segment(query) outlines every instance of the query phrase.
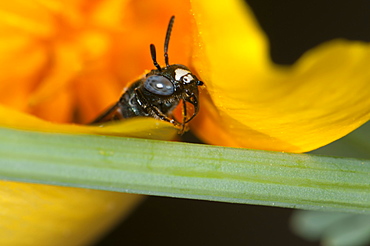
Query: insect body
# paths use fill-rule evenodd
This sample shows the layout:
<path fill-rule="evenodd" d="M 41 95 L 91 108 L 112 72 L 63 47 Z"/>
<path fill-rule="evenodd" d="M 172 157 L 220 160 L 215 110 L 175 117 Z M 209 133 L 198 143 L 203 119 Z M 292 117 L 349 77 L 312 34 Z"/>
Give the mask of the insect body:
<path fill-rule="evenodd" d="M 115 120 L 119 120 L 139 116 L 151 117 L 172 123 L 176 126 L 182 127 L 181 133 L 185 130 L 186 124 L 192 120 L 197 114 L 199 110 L 198 91 L 198 86 L 203 85 L 203 82 L 198 80 L 197 78 L 186 66 L 178 64 L 169 65 L 168 54 L 168 48 L 170 36 L 174 20 L 174 16 L 172 16 L 168 26 L 164 47 L 164 54 L 166 66 L 162 67 L 156 62 L 156 50 L 153 44 L 150 45 L 151 56 L 156 69 L 151 70 L 145 77 L 135 82 L 125 91 L 116 104 L 92 122 L 91 124 L 95 124 Z M 182 122 L 177 121 L 172 115 L 173 110 L 179 105 L 182 100 L 183 116 Z M 193 106 L 193 112 L 189 117 L 188 113 L 187 102 Z"/>

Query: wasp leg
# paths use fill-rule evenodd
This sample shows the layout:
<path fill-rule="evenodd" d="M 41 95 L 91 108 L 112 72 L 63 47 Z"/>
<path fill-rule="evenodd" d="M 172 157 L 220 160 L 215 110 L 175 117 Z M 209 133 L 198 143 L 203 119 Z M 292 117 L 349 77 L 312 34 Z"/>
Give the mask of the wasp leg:
<path fill-rule="evenodd" d="M 193 105 L 194 109 L 194 111 L 191 117 L 184 122 L 184 123 L 188 123 L 189 122 L 197 115 L 199 111 L 198 102 L 195 97 L 192 97 L 192 100 L 188 100 L 186 101 Z"/>
<path fill-rule="evenodd" d="M 185 101 L 183 100 L 182 99 L 183 107 L 182 113 L 183 115 L 183 120 L 181 124 L 182 126 L 180 133 L 181 134 L 185 132 L 186 131 L 187 131 L 186 127 L 186 123 L 189 122 L 185 119 L 187 119 L 187 106 Z"/>
<path fill-rule="evenodd" d="M 159 108 L 155 106 L 148 103 L 146 99 L 138 89 L 136 87 L 135 92 L 137 96 L 137 97 L 141 103 L 140 104 L 147 113 L 155 118 L 168 122 L 176 126 L 182 126 L 182 124 L 173 118 L 171 118 L 161 112 Z"/>

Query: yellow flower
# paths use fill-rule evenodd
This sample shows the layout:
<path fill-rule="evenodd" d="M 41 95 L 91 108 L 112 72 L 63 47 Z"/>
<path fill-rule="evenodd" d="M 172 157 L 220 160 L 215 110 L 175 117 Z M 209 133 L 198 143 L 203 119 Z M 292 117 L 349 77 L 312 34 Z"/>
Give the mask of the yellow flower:
<path fill-rule="evenodd" d="M 170 124 L 149 119 L 137 119 L 101 128 L 67 123 L 87 123 L 118 99 L 123 88 L 153 66 L 149 53 L 149 43 L 156 44 L 160 55 L 169 16 L 176 15 L 176 21 L 171 38 L 170 51 L 170 62 L 189 65 L 207 85 L 201 92 L 201 112 L 191 123 L 192 130 L 207 143 L 222 145 L 292 152 L 305 152 L 327 144 L 345 135 L 367 121 L 370 116 L 370 71 L 368 67 L 370 60 L 370 46 L 364 43 L 339 40 L 327 43 L 305 54 L 294 66 L 284 67 L 273 64 L 269 58 L 267 40 L 256 24 L 248 9 L 238 0 L 220 1 L 179 1 L 175 3 L 163 0 L 153 1 L 144 0 L 136 1 L 121 0 L 91 1 L 85 0 L 75 1 L 49 0 L 0 2 L 0 63 L 2 70 L 0 74 L 0 126 L 21 128 L 42 131 L 107 134 L 170 139 L 176 131 Z M 55 242 L 72 245 L 86 243 L 94 239 L 121 214 L 141 199 L 137 196 L 89 190 L 7 182 L 1 182 L 0 186 L 2 194 L 2 226 L 7 225 L 0 236 L 0 245 L 30 245 Z"/>
<path fill-rule="evenodd" d="M 218 145 L 291 152 L 306 152 L 325 145 L 342 137 L 368 121 L 370 117 L 370 55 L 370 45 L 366 43 L 337 40 L 326 43 L 308 52 L 293 66 L 286 67 L 274 65 L 268 57 L 268 46 L 266 38 L 257 26 L 249 10 L 245 9 L 241 1 L 220 1 L 215 4 L 209 4 L 205 1 L 192 1 L 192 8 L 195 15 L 199 37 L 194 46 L 192 63 L 207 86 L 209 97 L 203 96 L 201 113 L 193 123 L 195 133 L 206 142 Z"/>
<path fill-rule="evenodd" d="M 170 125 L 151 119 L 138 119 L 105 127 L 96 127 L 68 124 L 72 122 L 83 123 L 90 121 L 119 98 L 121 92 L 127 83 L 137 79 L 145 70 L 153 67 L 149 51 L 149 43 L 156 43 L 160 47 L 163 42 L 169 17 L 174 14 L 187 21 L 176 23 L 177 30 L 171 46 L 170 59 L 184 64 L 189 56 L 190 46 L 183 43 L 182 37 L 188 45 L 191 39 L 180 32 L 190 33 L 189 16 L 189 3 L 185 2 L 175 6 L 169 5 L 167 1 L 133 1 L 117 0 L 95 1 L 84 0 L 80 1 L 45 0 L 29 1 L 0 2 L 0 64 L 2 71 L 0 75 L 0 126 L 42 131 L 56 132 L 109 134 L 162 139 L 171 139 L 177 130 Z M 112 192 L 1 181 L 0 185 L 1 201 L 1 222 L 0 245 L 82 245 L 89 244 L 98 238 L 110 227 L 129 212 L 133 206 L 141 200 L 142 196 Z"/>

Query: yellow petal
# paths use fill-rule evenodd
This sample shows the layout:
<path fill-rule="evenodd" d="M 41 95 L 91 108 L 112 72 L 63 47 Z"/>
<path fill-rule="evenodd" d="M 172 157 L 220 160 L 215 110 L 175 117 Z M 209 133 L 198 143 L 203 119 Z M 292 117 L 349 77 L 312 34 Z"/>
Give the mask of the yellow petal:
<path fill-rule="evenodd" d="M 266 41 L 252 19 L 250 11 L 243 6 L 241 1 L 232 1 L 221 1 L 216 4 L 210 1 L 193 1 L 192 5 L 199 35 L 194 48 L 193 64 L 206 84 L 210 97 L 203 96 L 201 113 L 194 123 L 196 133 L 207 142 L 214 144 L 260 149 L 293 152 L 305 152 L 325 145 L 347 134 L 369 120 L 370 116 L 370 56 L 370 44 L 338 40 L 326 43 L 308 52 L 292 67 L 283 67 L 272 64 L 267 55 Z"/>
<path fill-rule="evenodd" d="M 169 140 L 174 138 L 179 130 L 172 125 L 173 124 L 147 117 L 139 117 L 117 122 L 108 123 L 103 126 L 105 127 L 84 125 L 66 124 L 58 124 L 42 120 L 38 118 L 0 105 L 0 115 L 3 115 L 7 117 L 0 117 L 0 126 L 25 130 L 39 131 L 46 132 L 65 133 L 88 134 L 92 134 L 111 135 L 131 137 L 145 138 L 163 140 Z"/>
<path fill-rule="evenodd" d="M 0 75 L 0 126 L 27 130 L 64 133 L 114 135 L 169 140 L 179 131 L 170 124 L 149 118 L 139 118 L 111 124 L 102 127 L 51 123 L 55 122 L 72 122 L 77 112 L 79 122 L 84 122 L 97 116 L 104 108 L 117 101 L 124 86 L 153 66 L 149 51 L 149 43 L 155 43 L 159 48 L 163 46 L 166 26 L 171 15 L 175 15 L 179 18 L 174 31 L 175 38 L 171 40 L 170 58 L 171 62 L 181 57 L 177 62 L 189 61 L 190 40 L 189 9 L 187 1 L 179 1 L 175 4 L 169 4 L 167 0 L 151 1 L 108 0 L 104 1 L 56 1 L 38 0 L 32 3 L 17 0 L 10 2 L 0 2 L 0 33 L 4 37 L 0 41 L 0 64 L 3 71 Z M 0 190 L 1 222 L 0 245 L 80 245 L 89 244 L 131 209 L 140 198 L 136 196 L 117 193 L 71 188 L 10 182 L 0 182 Z M 43 118 L 42 119 L 18 111 L 30 113 Z"/>
<path fill-rule="evenodd" d="M 44 185 L 0 181 L 0 202 L 1 206 L 0 215 L 1 219 L 0 224 L 1 229 L 0 234 L 0 245 L 20 245 L 24 246 L 45 245 L 89 245 L 104 234 L 108 227 L 129 214 L 132 209 L 142 198 L 142 196 L 130 194 L 65 187 L 60 187 Z"/>

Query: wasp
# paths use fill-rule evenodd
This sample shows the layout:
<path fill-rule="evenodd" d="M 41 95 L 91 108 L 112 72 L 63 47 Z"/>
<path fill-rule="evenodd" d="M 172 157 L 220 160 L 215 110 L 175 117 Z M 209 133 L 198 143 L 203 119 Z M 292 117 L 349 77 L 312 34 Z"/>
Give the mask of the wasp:
<path fill-rule="evenodd" d="M 150 44 L 150 51 L 153 64 L 156 69 L 153 69 L 142 78 L 130 85 L 123 93 L 117 103 L 95 119 L 91 124 L 97 124 L 105 122 L 125 119 L 139 116 L 150 117 L 172 123 L 177 127 L 181 127 L 180 134 L 186 130 L 186 125 L 196 116 L 199 111 L 199 95 L 198 86 L 204 85 L 186 66 L 179 64 L 169 65 L 168 49 L 171 33 L 175 18 L 173 15 L 169 21 L 164 44 L 164 54 L 165 66 L 161 67 L 157 62 L 156 55 L 156 49 L 154 44 Z M 182 122 L 180 122 L 173 117 L 173 111 L 180 103 L 182 101 Z M 192 104 L 193 108 L 191 115 L 188 115 L 188 104 Z"/>

